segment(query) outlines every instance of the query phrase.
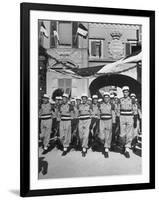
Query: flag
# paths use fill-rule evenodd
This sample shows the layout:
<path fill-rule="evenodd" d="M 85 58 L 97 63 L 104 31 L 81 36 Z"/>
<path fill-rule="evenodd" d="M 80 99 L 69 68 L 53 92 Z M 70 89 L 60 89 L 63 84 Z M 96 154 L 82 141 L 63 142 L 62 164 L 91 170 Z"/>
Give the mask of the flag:
<path fill-rule="evenodd" d="M 47 31 L 47 30 L 43 22 L 41 24 L 40 31 L 47 39 L 49 37 Z"/>
<path fill-rule="evenodd" d="M 121 59 L 113 63 L 108 64 L 106 65 L 96 73 L 109 73 L 114 71 L 118 69 L 115 68 L 120 67 L 122 66 L 123 68 L 123 70 L 126 65 L 123 64 L 125 64 L 133 62 L 138 62 L 142 60 L 142 53 L 140 50 L 140 52 L 132 54 L 131 55 Z M 132 67 L 131 65 L 130 67 Z"/>
<path fill-rule="evenodd" d="M 79 35 L 83 37 L 83 38 L 87 38 L 88 33 L 88 29 L 82 24 L 81 23 L 78 25 L 77 34 Z"/>
<path fill-rule="evenodd" d="M 108 73 L 112 71 L 112 69 L 113 69 L 120 64 L 122 64 L 123 58 L 115 62 L 111 63 L 110 63 L 106 65 L 97 72 L 98 74 L 101 73 Z"/>

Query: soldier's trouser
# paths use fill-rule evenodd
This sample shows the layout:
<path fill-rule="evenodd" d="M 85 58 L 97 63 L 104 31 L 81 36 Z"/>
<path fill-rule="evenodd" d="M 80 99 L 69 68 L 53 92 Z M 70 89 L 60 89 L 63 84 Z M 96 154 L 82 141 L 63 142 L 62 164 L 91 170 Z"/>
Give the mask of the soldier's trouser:
<path fill-rule="evenodd" d="M 99 128 L 100 128 L 99 138 L 103 141 L 104 141 L 104 146 L 105 148 L 109 148 L 111 147 L 112 135 L 112 119 L 108 119 L 106 120 L 100 120 Z"/>
<path fill-rule="evenodd" d="M 91 119 L 87 119 L 85 120 L 79 120 L 79 124 L 78 126 L 79 132 L 79 136 L 81 143 L 82 148 L 88 148 L 88 142 L 89 132 L 90 128 L 89 130 L 90 127 Z"/>
<path fill-rule="evenodd" d="M 120 137 L 123 141 L 124 142 L 124 146 L 129 148 L 131 147 L 131 143 L 133 138 L 133 116 L 129 115 L 131 116 L 121 115 L 120 118 Z"/>
<path fill-rule="evenodd" d="M 61 120 L 60 123 L 60 135 L 61 141 L 63 145 L 63 147 L 69 147 L 71 140 L 71 120 L 66 120 L 68 121 Z"/>
<path fill-rule="evenodd" d="M 51 133 L 52 125 L 52 118 L 48 119 L 42 119 L 41 122 L 41 131 L 43 138 L 43 145 L 46 147 L 49 143 Z"/>

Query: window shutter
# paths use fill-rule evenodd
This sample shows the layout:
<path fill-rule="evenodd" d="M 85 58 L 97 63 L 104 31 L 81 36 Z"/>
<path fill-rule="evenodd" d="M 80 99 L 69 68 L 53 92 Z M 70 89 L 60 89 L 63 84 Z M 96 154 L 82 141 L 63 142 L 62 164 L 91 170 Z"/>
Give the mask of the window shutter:
<path fill-rule="evenodd" d="M 51 48 L 55 48 L 56 47 L 56 43 L 54 35 L 54 30 L 57 30 L 57 25 L 56 21 L 51 21 L 50 34 L 50 46 Z"/>
<path fill-rule="evenodd" d="M 126 43 L 125 46 L 126 44 L 125 48 L 126 52 L 126 56 L 129 56 L 131 54 L 130 49 L 130 43 Z"/>
<path fill-rule="evenodd" d="M 77 32 L 78 26 L 78 22 L 72 22 L 72 47 L 74 48 L 78 48 L 78 37 Z"/>

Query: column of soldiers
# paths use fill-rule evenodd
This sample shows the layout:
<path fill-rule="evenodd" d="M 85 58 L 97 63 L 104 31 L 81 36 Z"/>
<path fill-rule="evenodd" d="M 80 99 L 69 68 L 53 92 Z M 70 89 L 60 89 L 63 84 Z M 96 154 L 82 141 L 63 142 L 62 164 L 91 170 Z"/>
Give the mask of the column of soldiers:
<path fill-rule="evenodd" d="M 65 156 L 69 151 L 71 145 L 74 144 L 75 147 L 80 147 L 81 153 L 84 158 L 87 153 L 88 148 L 91 147 L 94 151 L 93 147 L 96 141 L 100 141 L 100 145 L 102 148 L 102 153 L 106 159 L 109 157 L 109 151 L 113 145 L 120 144 L 123 150 L 123 153 L 127 159 L 130 157 L 129 150 L 132 147 L 133 139 L 137 134 L 140 126 L 138 122 L 138 118 L 141 119 L 141 111 L 138 103 L 136 99 L 136 95 L 134 94 L 129 95 L 129 87 L 127 86 L 122 87 L 123 97 L 119 99 L 118 97 L 113 94 L 106 92 L 103 94 L 103 98 L 99 99 L 97 95 L 93 95 L 91 98 L 84 94 L 80 97 L 70 99 L 68 95 L 64 93 L 62 97 L 56 97 L 55 101 L 49 102 L 49 96 L 45 95 L 43 97 L 43 102 L 40 109 L 39 113 L 39 117 L 41 120 L 41 137 L 43 140 L 43 153 L 46 153 L 48 151 L 50 139 L 52 131 L 54 132 L 54 136 L 59 139 L 62 146 L 62 156 Z"/>

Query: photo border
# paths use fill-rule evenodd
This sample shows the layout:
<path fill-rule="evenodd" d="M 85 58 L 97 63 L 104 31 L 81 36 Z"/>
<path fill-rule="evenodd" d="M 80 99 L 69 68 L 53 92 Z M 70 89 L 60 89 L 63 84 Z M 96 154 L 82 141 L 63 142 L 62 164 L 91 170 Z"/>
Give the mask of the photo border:
<path fill-rule="evenodd" d="M 114 8 L 88 7 L 81 6 L 63 5 L 44 4 L 26 3 L 22 3 L 20 8 L 21 12 L 20 20 L 21 28 L 21 59 L 20 63 L 21 67 L 20 78 L 21 105 L 20 107 L 21 125 L 20 130 L 21 134 L 20 149 L 20 194 L 22 197 L 31 196 L 58 195 L 63 194 L 92 193 L 99 192 L 131 190 L 147 189 L 151 189 L 155 188 L 155 11 L 143 10 L 120 9 Z M 32 190 L 30 188 L 30 133 L 30 69 L 30 10 L 49 11 L 72 12 L 82 13 L 116 15 L 130 16 L 149 17 L 150 21 L 150 76 L 150 114 L 149 118 L 150 122 L 150 128 L 149 132 L 150 136 L 150 178 L 149 183 L 131 184 L 100 186 L 79 187 L 69 188 L 44 189 Z"/>

